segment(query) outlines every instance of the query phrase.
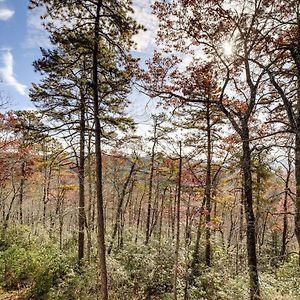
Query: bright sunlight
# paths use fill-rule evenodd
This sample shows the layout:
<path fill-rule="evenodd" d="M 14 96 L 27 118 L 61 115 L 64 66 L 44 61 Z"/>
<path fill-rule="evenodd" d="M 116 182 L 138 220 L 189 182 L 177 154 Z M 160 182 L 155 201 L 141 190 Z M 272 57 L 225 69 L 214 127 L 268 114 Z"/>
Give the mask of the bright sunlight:
<path fill-rule="evenodd" d="M 233 51 L 232 44 L 230 42 L 226 41 L 223 44 L 223 52 L 225 56 L 229 56 L 232 55 Z"/>

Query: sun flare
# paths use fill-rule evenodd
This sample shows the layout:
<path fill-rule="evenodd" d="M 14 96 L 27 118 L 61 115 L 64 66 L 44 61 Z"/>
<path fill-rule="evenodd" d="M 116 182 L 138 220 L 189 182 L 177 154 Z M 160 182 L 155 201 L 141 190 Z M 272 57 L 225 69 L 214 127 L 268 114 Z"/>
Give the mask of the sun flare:
<path fill-rule="evenodd" d="M 233 51 L 232 44 L 230 42 L 226 41 L 223 44 L 223 52 L 225 56 L 229 56 L 232 55 Z"/>

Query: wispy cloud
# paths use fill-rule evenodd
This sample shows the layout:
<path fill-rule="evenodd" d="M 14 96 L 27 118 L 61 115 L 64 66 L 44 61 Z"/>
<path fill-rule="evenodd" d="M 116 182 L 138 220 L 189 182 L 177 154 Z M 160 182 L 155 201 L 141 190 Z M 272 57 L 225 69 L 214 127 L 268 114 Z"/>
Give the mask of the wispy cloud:
<path fill-rule="evenodd" d="M 151 4 L 155 1 L 151 0 L 133 0 L 134 15 L 133 16 L 139 24 L 143 25 L 148 31 L 141 32 L 133 38 L 136 43 L 138 51 L 142 51 L 146 50 L 155 46 L 155 38 L 158 26 L 158 21 L 156 16 L 151 13 L 152 9 L 151 8 Z"/>
<path fill-rule="evenodd" d="M 0 69 L 0 77 L 3 81 L 3 83 L 14 88 L 18 93 L 24 96 L 28 95 L 27 94 L 26 89 L 26 85 L 20 83 L 15 77 L 13 69 L 14 60 L 10 49 L 3 49 L 2 56 L 1 54 L 2 65 L 3 65 Z"/>
<path fill-rule="evenodd" d="M 156 16 L 151 13 L 151 5 L 155 0 L 134 0 L 133 3 L 134 12 L 133 16 L 139 24 L 143 25 L 148 31 L 142 31 L 134 37 L 134 41 L 136 42 L 137 46 L 137 51 L 143 51 L 155 46 L 155 38 L 157 30 L 157 26 L 158 22 Z M 29 10 L 27 17 L 27 36 L 25 42 L 23 46 L 26 48 L 37 48 L 41 47 L 48 48 L 52 46 L 48 34 L 42 25 L 42 22 L 40 17 L 44 12 L 43 8 L 38 8 L 40 9 Z"/>
<path fill-rule="evenodd" d="M 48 34 L 44 28 L 40 17 L 43 13 L 43 8 L 39 8 L 32 10 L 28 10 L 27 19 L 27 34 L 24 45 L 22 45 L 26 48 L 37 48 L 42 47 L 47 48 L 51 46 L 51 44 L 49 40 Z"/>
<path fill-rule="evenodd" d="M 15 11 L 8 8 L 0 8 L 0 20 L 5 21 L 9 20 L 13 15 L 14 15 Z M 1 3 L 2 1 L 0 0 L 0 1 Z"/>

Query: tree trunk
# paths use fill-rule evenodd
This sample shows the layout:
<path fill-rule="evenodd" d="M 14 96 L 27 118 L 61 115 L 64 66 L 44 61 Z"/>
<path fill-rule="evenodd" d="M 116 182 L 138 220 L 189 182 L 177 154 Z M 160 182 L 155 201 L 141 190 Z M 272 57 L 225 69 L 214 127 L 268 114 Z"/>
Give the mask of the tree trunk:
<path fill-rule="evenodd" d="M 287 239 L 288 229 L 288 218 L 287 214 L 288 210 L 288 194 L 290 177 L 291 173 L 290 166 L 290 159 L 288 162 L 287 173 L 287 175 L 285 181 L 285 190 L 284 195 L 283 212 L 284 212 L 283 219 L 283 225 L 282 240 L 281 249 L 280 253 L 281 259 L 284 259 L 286 252 Z"/>
<path fill-rule="evenodd" d="M 46 228 L 46 222 L 47 206 L 49 199 L 50 184 L 52 173 L 52 165 L 53 161 L 51 162 L 49 168 L 49 172 L 47 176 L 47 168 L 46 163 L 48 158 L 46 154 L 46 157 L 44 157 L 44 164 L 45 162 L 44 171 L 44 180 L 43 195 L 42 199 L 43 205 L 43 215 L 42 220 L 44 228 Z"/>
<path fill-rule="evenodd" d="M 242 245 L 244 229 L 243 227 L 244 213 L 243 206 L 244 208 L 244 192 L 243 187 L 241 190 L 239 210 L 239 228 L 237 242 L 237 255 L 236 270 L 236 274 L 238 274 L 241 268 L 242 263 L 243 259 L 242 249 Z"/>
<path fill-rule="evenodd" d="M 151 221 L 150 228 L 150 236 L 152 236 L 155 231 L 157 231 L 156 229 L 159 216 L 159 205 L 160 187 L 160 181 L 158 178 L 158 183 L 157 181 L 155 196 L 153 206 Z"/>
<path fill-rule="evenodd" d="M 59 220 L 59 240 L 60 250 L 62 250 L 63 240 L 63 234 L 64 216 L 64 209 L 65 195 L 66 191 L 64 188 L 58 195 L 57 204 L 56 215 L 58 216 Z"/>
<path fill-rule="evenodd" d="M 129 210 L 128 207 L 131 202 L 132 202 L 133 188 L 134 190 L 135 181 L 133 180 L 131 184 L 131 186 L 128 192 L 127 201 L 126 199 L 124 207 L 122 210 L 120 224 L 119 232 L 120 236 L 120 240 L 118 246 L 121 250 L 123 248 L 124 244 L 124 232 L 126 217 L 127 211 Z M 130 217 L 131 216 L 127 217 L 130 218 Z"/>
<path fill-rule="evenodd" d="M 137 243 L 139 230 L 141 217 L 142 209 L 142 205 L 144 197 L 146 192 L 146 188 L 144 188 L 143 193 L 141 197 L 139 202 L 138 213 L 137 217 L 136 228 L 135 243 Z"/>
<path fill-rule="evenodd" d="M 85 96 L 81 95 L 80 112 L 80 142 L 79 165 L 78 175 L 79 183 L 79 197 L 78 220 L 78 259 L 79 265 L 84 257 L 84 241 L 85 213 L 84 208 L 85 210 L 85 186 L 84 188 L 85 182 L 85 104 L 84 97 Z"/>
<path fill-rule="evenodd" d="M 20 185 L 19 202 L 19 220 L 20 224 L 23 224 L 23 201 L 24 195 L 25 177 L 25 161 L 22 161 L 21 168 L 21 178 Z"/>
<path fill-rule="evenodd" d="M 153 143 L 151 153 L 151 161 L 150 170 L 149 185 L 148 200 L 147 211 L 146 230 L 146 235 L 145 244 L 147 245 L 149 241 L 150 237 L 151 216 L 152 204 L 152 195 L 153 181 L 154 169 L 155 149 L 157 141 L 156 133 L 157 129 L 157 121 L 155 117 L 154 119 L 154 124 Z"/>
<path fill-rule="evenodd" d="M 177 285 L 178 269 L 179 257 L 180 237 L 180 220 L 181 190 L 181 185 L 182 165 L 182 145 L 180 140 L 179 145 L 180 149 L 179 156 L 179 162 L 178 181 L 177 196 L 176 217 L 176 237 L 175 258 L 174 278 L 173 293 L 174 300 L 177 300 Z"/>
<path fill-rule="evenodd" d="M 296 114 L 295 119 L 296 123 L 295 150 L 295 170 L 296 190 L 295 213 L 295 234 L 297 238 L 298 244 L 298 261 L 300 266 L 300 55 L 299 51 L 300 47 L 300 11 L 299 4 L 298 1 L 296 5 L 297 23 L 297 46 L 296 51 L 292 51 L 292 55 L 295 60 L 297 68 L 297 97 Z"/>
<path fill-rule="evenodd" d="M 199 215 L 197 228 L 196 239 L 193 253 L 192 257 L 191 272 L 191 278 L 195 277 L 197 274 L 197 267 L 200 261 L 200 240 L 201 236 L 202 220 L 204 208 L 206 200 L 206 199 L 204 196 L 200 210 Z"/>
<path fill-rule="evenodd" d="M 211 266 L 211 231 L 210 227 L 211 217 L 211 162 L 212 158 L 211 147 L 211 134 L 210 113 L 210 104 L 208 100 L 207 105 L 206 115 L 207 129 L 207 160 L 206 181 L 205 193 L 206 203 L 206 221 L 205 254 L 205 262 L 207 266 Z"/>
<path fill-rule="evenodd" d="M 10 217 L 13 205 L 17 195 L 17 192 L 15 188 L 14 183 L 13 184 L 13 192 L 14 192 L 8 208 L 8 210 L 5 217 L 3 225 L 3 233 L 5 232 L 8 227 L 8 224 Z"/>
<path fill-rule="evenodd" d="M 249 129 L 247 124 L 243 124 L 243 133 L 242 137 L 243 151 L 242 162 L 243 180 L 245 200 L 244 202 L 246 222 L 247 226 L 247 244 L 248 262 L 250 281 L 250 296 L 251 300 L 260 299 L 260 290 L 258 274 L 257 266 L 256 243 L 256 229 L 255 218 L 253 210 L 253 196 L 252 185 L 251 162 L 251 155 L 249 137 Z"/>
<path fill-rule="evenodd" d="M 166 192 L 168 187 L 165 187 L 163 193 L 161 203 L 160 212 L 159 219 L 160 217 L 159 224 L 158 235 L 159 247 L 161 247 L 162 230 L 163 219 L 165 204 Z"/>
<path fill-rule="evenodd" d="M 92 137 L 90 132 L 89 131 L 88 140 L 88 146 L 87 150 L 88 158 L 87 165 L 88 163 L 87 169 L 88 167 L 88 200 L 87 219 L 87 257 L 89 262 L 91 257 L 92 239 L 91 237 L 93 225 L 92 222 L 92 202 L 93 198 L 92 191 L 92 170 L 91 165 L 92 167 L 91 160 L 91 139 Z"/>
<path fill-rule="evenodd" d="M 99 37 L 100 14 L 100 9 L 102 5 L 102 1 L 100 0 L 97 3 L 94 32 L 93 59 L 93 104 L 94 112 L 95 134 L 95 145 L 96 167 L 96 182 L 97 216 L 98 227 L 97 236 L 98 255 L 100 272 L 101 292 L 102 300 L 108 300 L 107 268 L 106 263 L 105 236 L 104 212 L 103 207 L 103 189 L 102 166 L 101 134 L 101 129 L 99 113 L 99 106 L 98 83 L 98 55 L 99 49 L 98 45 L 100 36 Z"/>
<path fill-rule="evenodd" d="M 185 224 L 185 249 L 190 243 L 191 231 L 190 224 L 191 223 L 190 216 L 190 210 L 191 194 L 189 194 L 188 197 L 186 213 Z"/>
<path fill-rule="evenodd" d="M 300 133 L 296 134 L 295 141 L 295 170 L 296 190 L 295 213 L 295 233 L 297 238 L 299 249 L 299 266 L 300 264 Z"/>
<path fill-rule="evenodd" d="M 260 225 L 262 217 L 261 208 L 260 210 L 261 200 L 261 190 L 262 184 L 261 167 L 262 163 L 260 153 L 258 155 L 258 165 L 256 169 L 256 190 L 257 188 L 256 197 L 256 213 L 255 217 L 256 221 L 256 240 L 259 241 L 259 238 L 261 229 Z M 260 255 L 261 251 L 261 246 L 259 242 L 258 243 L 258 252 Z"/>
<path fill-rule="evenodd" d="M 127 189 L 133 174 L 134 174 L 135 168 L 137 161 L 135 160 L 132 165 L 130 171 L 124 184 L 122 190 L 121 194 L 118 200 L 118 204 L 116 213 L 115 222 L 113 227 L 113 231 L 110 244 L 108 248 L 108 254 L 110 254 L 112 250 L 113 244 L 118 230 L 120 233 L 121 227 L 121 218 L 123 207 L 123 205 L 127 191 Z"/>

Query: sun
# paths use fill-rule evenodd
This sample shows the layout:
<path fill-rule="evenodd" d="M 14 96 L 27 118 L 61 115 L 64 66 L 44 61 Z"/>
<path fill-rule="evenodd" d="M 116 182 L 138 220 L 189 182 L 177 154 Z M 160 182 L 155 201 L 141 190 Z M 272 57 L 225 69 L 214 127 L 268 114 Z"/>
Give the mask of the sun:
<path fill-rule="evenodd" d="M 225 41 L 223 44 L 223 52 L 225 56 L 229 56 L 232 55 L 233 51 L 233 49 L 232 45 L 229 41 Z"/>

